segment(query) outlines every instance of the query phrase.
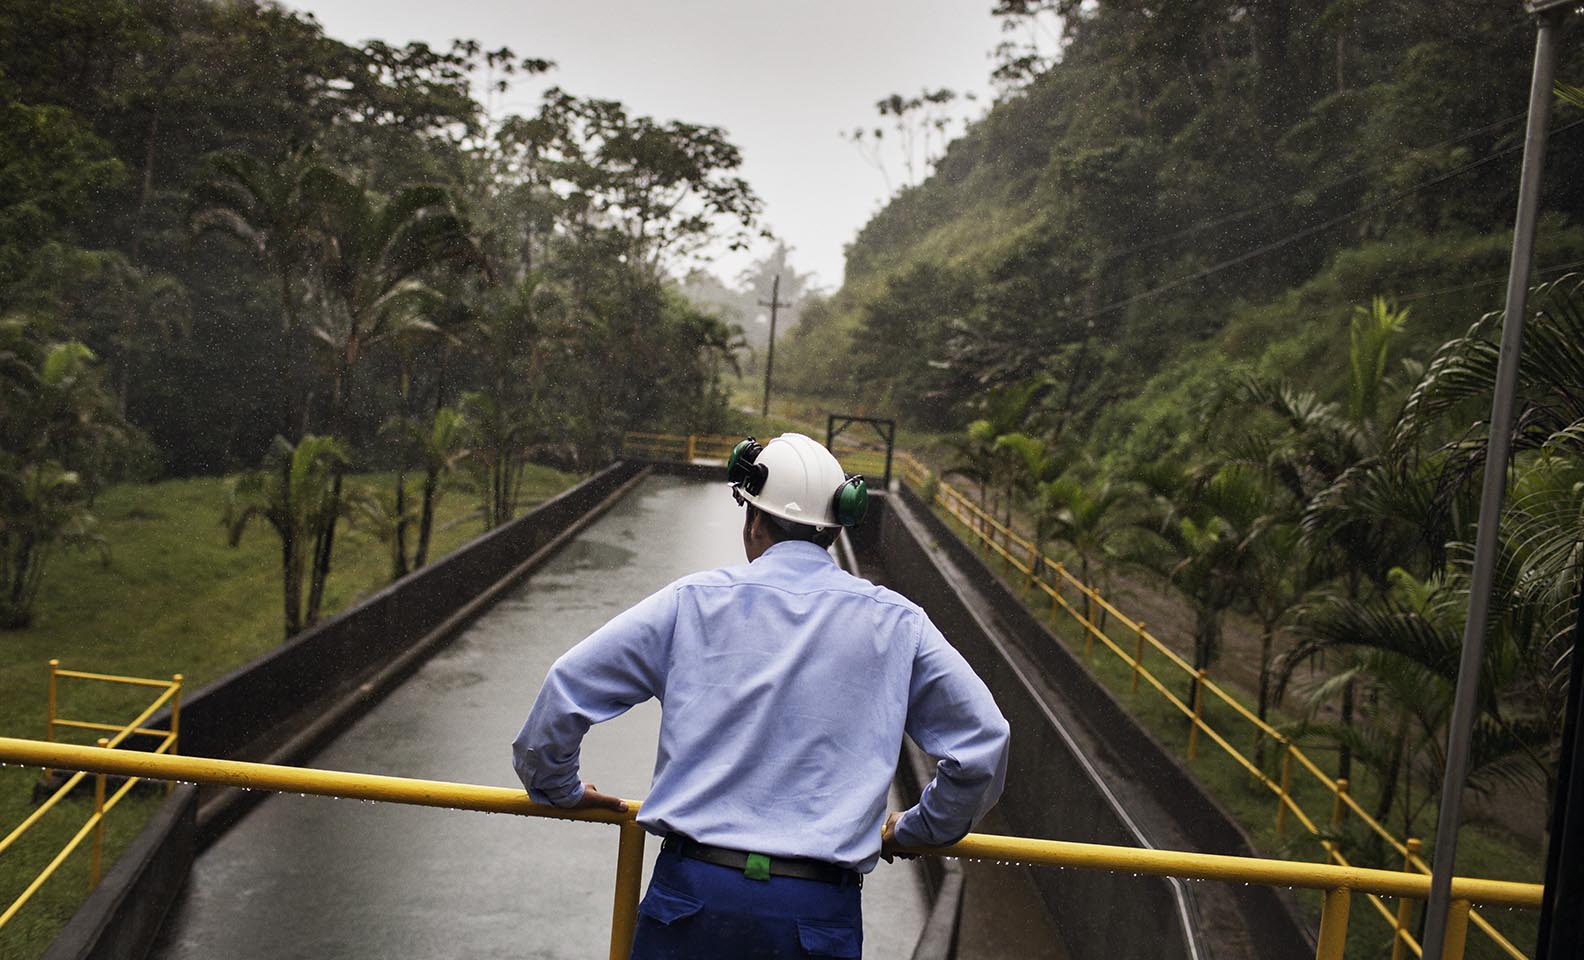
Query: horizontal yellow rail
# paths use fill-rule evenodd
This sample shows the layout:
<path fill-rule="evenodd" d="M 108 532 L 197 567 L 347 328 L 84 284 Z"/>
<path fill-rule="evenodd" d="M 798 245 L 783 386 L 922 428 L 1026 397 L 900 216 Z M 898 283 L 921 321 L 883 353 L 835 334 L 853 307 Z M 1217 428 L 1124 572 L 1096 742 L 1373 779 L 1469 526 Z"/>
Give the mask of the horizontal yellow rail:
<path fill-rule="evenodd" d="M 1200 732 L 1277 797 L 1279 830 L 1290 811 L 1309 834 L 1320 839 L 1327 860 L 1346 866 L 1346 859 L 1317 823 L 1300 806 L 1290 790 L 1285 770 L 1279 784 L 1204 719 L 1198 696 L 1190 706 L 1141 662 L 1146 646 L 1188 677 L 1198 676 L 1197 688 L 1228 707 L 1261 735 L 1268 736 L 1281 747 L 1285 763 L 1292 759 L 1334 797 L 1332 831 L 1340 824 L 1339 811 L 1345 809 L 1405 858 L 1405 871 L 1430 872 L 1428 865 L 1356 802 L 1337 782 L 1325 774 L 1301 749 L 1224 688 L 1207 677 L 1146 629 L 1142 622 L 1135 621 L 1008 524 L 946 482 L 936 484 L 937 502 L 983 545 L 1052 600 L 1052 615 L 1060 608 L 1082 627 L 1087 638 L 1097 639 L 1134 670 L 1135 684 L 1140 676 L 1193 724 L 1188 757 L 1192 761 Z M 691 459 L 705 443 L 725 445 L 727 451 L 736 438 L 645 434 L 627 434 L 633 446 L 643 448 L 651 455 Z M 1074 588 L 1088 603 L 1106 612 L 1138 639 L 1139 649 L 1131 655 L 1061 595 L 1062 587 Z M 898 450 L 893 458 L 897 474 L 919 488 L 935 475 L 909 452 Z M 1513 960 L 1525 960 L 1524 955 L 1475 911 L 1466 917 Z M 1401 938 L 1416 956 L 1421 952 L 1418 945 L 1381 901 L 1371 894 L 1371 906 L 1394 924 L 1394 937 Z M 882 455 L 868 448 L 844 450 L 843 459 L 863 460 Z"/>
<path fill-rule="evenodd" d="M 1332 833 L 1339 827 L 1344 809 L 1405 858 L 1405 870 L 1430 874 L 1429 866 L 1362 807 L 1339 782 L 1326 775 L 1307 754 L 1230 693 L 1194 669 L 1190 663 L 1080 579 L 1021 534 L 944 481 L 937 486 L 936 501 L 989 551 L 1000 556 L 1007 566 L 1026 578 L 1026 585 L 1045 593 L 1052 601 L 1052 616 L 1060 608 L 1082 628 L 1088 641 L 1097 639 L 1133 670 L 1135 687 L 1140 676 L 1193 724 L 1187 758 L 1193 761 L 1197 739 L 1201 732 L 1277 797 L 1279 831 L 1289 810 L 1312 836 L 1319 837 L 1327 859 L 1346 864 L 1337 846 L 1303 810 L 1289 789 L 1285 768 L 1280 784 L 1273 780 L 1204 719 L 1198 701 L 1191 706 L 1178 697 L 1141 662 L 1146 645 L 1187 677 L 1198 677 L 1198 688 L 1227 706 L 1259 734 L 1269 737 L 1283 748 L 1284 764 L 1291 758 L 1334 798 Z M 1072 587 L 1091 604 L 1107 613 L 1138 638 L 1138 650 L 1130 655 L 1060 593 L 1063 586 Z M 1526 960 L 1525 955 L 1476 911 L 1466 917 L 1511 960 Z M 1394 926 L 1394 936 L 1402 939 L 1413 954 L 1421 954 L 1418 943 L 1403 930 L 1403 922 L 1372 894 L 1371 906 Z M 920 487 L 931 474 L 906 452 L 899 455 L 905 477 Z"/>
<path fill-rule="evenodd" d="M 629 811 L 571 810 L 534 803 L 519 789 L 204 758 L 154 754 L 0 737 L 0 762 L 232 787 L 615 824 L 632 822 L 641 804 L 629 800 Z M 1422 874 L 1347 866 L 978 834 L 972 834 L 948 847 L 908 849 L 903 852 L 1071 868 L 1122 871 L 1172 877 L 1275 885 L 1331 891 L 1336 889 L 1418 899 L 1427 898 L 1431 880 Z M 1537 884 L 1461 877 L 1452 879 L 1451 898 L 1498 906 L 1539 909 L 1544 888 Z"/>
<path fill-rule="evenodd" d="M 56 677 L 84 679 L 122 684 L 166 688 L 171 687 L 173 682 L 168 680 L 157 680 L 115 675 L 76 671 L 56 668 L 55 673 Z"/>

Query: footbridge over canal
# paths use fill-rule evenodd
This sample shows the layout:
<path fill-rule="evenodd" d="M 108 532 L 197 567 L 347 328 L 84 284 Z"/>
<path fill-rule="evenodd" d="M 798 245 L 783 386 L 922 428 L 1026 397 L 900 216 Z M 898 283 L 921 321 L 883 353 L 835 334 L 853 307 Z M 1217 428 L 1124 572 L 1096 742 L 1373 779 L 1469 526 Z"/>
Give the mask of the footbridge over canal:
<path fill-rule="evenodd" d="M 740 560 L 739 517 L 719 485 L 719 465 L 624 462 L 192 696 L 182 711 L 182 758 L 0 740 L 0 760 L 189 781 L 122 860 L 49 956 L 132 956 L 134 943 L 155 943 L 154 956 L 336 955 L 590 956 L 608 939 L 612 956 L 624 956 L 643 863 L 642 835 L 627 815 L 565 813 L 532 805 L 516 787 L 458 785 L 511 783 L 505 748 L 552 659 L 606 618 L 681 573 Z M 911 490 L 898 485 L 842 548 L 844 561 L 919 601 L 990 685 L 1014 729 L 1007 791 L 990 824 L 920 870 L 882 866 L 866 891 L 868 956 L 1247 957 L 1341 956 L 1351 891 L 1423 898 L 1429 879 L 1409 874 L 1248 858 L 1244 835 L 1171 756 L 1133 722 Z M 609 792 L 640 797 L 652 763 L 656 711 L 651 705 L 589 734 L 585 775 Z M 261 803 L 263 790 L 620 823 L 614 871 L 608 833 L 592 826 L 286 797 Z M 1466 919 L 1468 901 L 1537 907 L 1538 887 L 1461 879 L 1454 888 Z M 1317 928 L 1283 886 L 1326 891 Z M 915 789 L 928 761 L 904 757 L 900 789 Z M 376 769 L 404 777 L 337 774 L 341 769 Z"/>

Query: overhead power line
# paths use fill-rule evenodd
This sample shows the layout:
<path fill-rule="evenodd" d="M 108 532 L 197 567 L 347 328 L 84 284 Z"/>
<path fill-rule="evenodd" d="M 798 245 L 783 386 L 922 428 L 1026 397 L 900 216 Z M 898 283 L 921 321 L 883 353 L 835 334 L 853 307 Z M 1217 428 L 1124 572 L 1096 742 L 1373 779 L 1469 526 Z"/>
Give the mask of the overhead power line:
<path fill-rule="evenodd" d="M 1079 321 L 1088 321 L 1208 277 L 1282 248 L 1365 214 L 1388 206 L 1416 193 L 1449 180 L 1522 149 L 1523 144 L 1516 144 L 1393 193 L 1383 198 L 1320 222 L 1195 272 L 1106 305 L 1081 316 Z M 1584 124 L 1584 118 L 1564 125 L 1552 131 L 1553 136 Z"/>
<path fill-rule="evenodd" d="M 1178 230 L 1104 255 L 1105 259 L 1113 259 L 1146 250 L 1275 208 L 1291 204 L 1298 194 L 1285 194 L 1279 197 L 1208 220 L 1198 222 Z M 1469 130 L 1431 145 L 1411 148 L 1410 153 L 1419 153 L 1441 149 L 1490 132 L 1525 118 L 1527 113 L 1517 113 L 1477 128 Z M 1390 163 L 1380 163 L 1323 183 L 1301 192 L 1320 194 L 1387 169 Z"/>

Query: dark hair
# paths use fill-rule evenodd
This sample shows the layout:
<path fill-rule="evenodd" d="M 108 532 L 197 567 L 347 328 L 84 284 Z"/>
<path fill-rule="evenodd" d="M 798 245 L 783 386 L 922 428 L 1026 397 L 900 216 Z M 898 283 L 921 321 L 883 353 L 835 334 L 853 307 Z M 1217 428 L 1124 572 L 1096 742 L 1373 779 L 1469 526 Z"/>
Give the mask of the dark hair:
<path fill-rule="evenodd" d="M 750 512 L 744 520 L 751 524 L 754 513 L 763 516 L 767 521 L 765 528 L 771 539 L 776 542 L 795 541 L 809 542 L 826 549 L 834 543 L 840 531 L 840 527 L 830 527 L 822 530 L 813 526 L 784 520 L 759 509 L 751 503 L 745 503 L 746 509 Z"/>

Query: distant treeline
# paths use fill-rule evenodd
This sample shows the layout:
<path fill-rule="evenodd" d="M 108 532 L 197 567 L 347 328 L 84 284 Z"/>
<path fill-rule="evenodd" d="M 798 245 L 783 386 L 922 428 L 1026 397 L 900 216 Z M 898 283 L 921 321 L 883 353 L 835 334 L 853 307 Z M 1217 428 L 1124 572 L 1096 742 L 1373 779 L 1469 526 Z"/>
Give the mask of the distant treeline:
<path fill-rule="evenodd" d="M 491 119 L 471 93 L 470 76 L 502 83 L 554 66 L 462 41 L 448 50 L 370 42 L 354 47 L 327 37 L 313 19 L 270 3 L 191 0 L 9 0 L 0 10 L 0 311 L 12 322 L 25 317 L 49 339 L 77 339 L 93 349 L 128 421 L 150 438 L 156 468 L 177 473 L 218 472 L 256 463 L 277 432 L 328 431 L 336 413 L 334 352 L 362 349 L 343 411 L 350 440 L 367 448 L 388 416 L 435 402 L 450 403 L 495 375 L 478 347 L 477 321 L 516 315 L 513 380 L 533 407 L 529 436 L 564 460 L 587 460 L 623 426 L 664 423 L 705 429 L 719 401 L 710 380 L 732 336 L 667 291 L 660 280 L 690 245 L 718 228 L 695 216 L 744 227 L 758 202 L 734 173 L 739 155 L 718 129 L 631 116 L 620 104 L 551 92 L 536 115 Z M 414 185 L 441 188 L 414 212 L 421 221 L 446 212 L 478 254 L 447 253 L 441 268 L 407 262 L 399 282 L 422 283 L 438 296 L 408 314 L 435 329 L 354 345 L 330 342 L 345 310 L 325 272 L 326 242 L 316 250 L 306 234 L 319 226 L 298 181 L 312 167 L 324 167 L 364 194 L 374 210 Z M 303 237 L 285 238 L 269 207 L 301 202 Z M 281 419 L 282 392 L 290 383 L 291 425 Z M 294 338 L 282 370 L 283 336 Z"/>
<path fill-rule="evenodd" d="M 419 43 L 349 45 L 327 37 L 313 17 L 255 0 L 8 0 L 0 9 L 0 626 L 26 623 L 48 551 L 62 540 L 92 541 L 88 502 L 116 477 L 260 470 L 238 480 L 230 520 L 236 537 L 251 516 L 266 519 L 282 538 L 288 631 L 315 618 L 339 518 L 357 513 L 392 544 L 394 575 L 425 561 L 433 503 L 452 473 L 471 477 L 486 524 L 502 523 L 514 513 L 523 465 L 529 457 L 580 470 L 607 461 L 627 428 L 718 432 L 726 414 L 724 374 L 736 366 L 742 332 L 687 302 L 673 281 L 708 243 L 742 244 L 756 223 L 760 202 L 737 172 L 741 155 L 718 128 L 634 115 L 620 103 L 549 89 L 529 115 L 491 116 L 471 91 L 481 77 L 493 97 L 555 65 L 462 40 L 441 51 Z M 341 477 L 369 469 L 396 471 L 395 490 L 352 495 Z"/>
<path fill-rule="evenodd" d="M 784 368 L 810 391 L 845 373 L 849 388 L 915 422 L 956 427 L 974 418 L 984 389 L 1042 373 L 1060 379 L 1059 413 L 1109 445 L 1127 444 L 1146 457 L 1181 448 L 1194 426 L 1176 387 L 1190 380 L 1197 391 L 1223 378 L 1225 364 L 1293 377 L 1333 398 L 1340 384 L 1311 377 L 1345 357 L 1350 310 L 1380 294 L 1416 304 L 1405 346 L 1422 358 L 1499 302 L 1513 215 L 1535 31 L 1521 4 L 1480 0 L 1285 0 L 1167 3 L 1002 0 L 996 8 L 1020 38 L 1031 24 L 1061 37 L 1059 46 L 1008 45 L 999 67 L 1006 93 L 939 158 L 929 179 L 896 195 L 848 248 L 846 286 L 824 306 L 807 308 Z M 1584 178 L 1578 177 L 1584 111 L 1564 106 L 1556 116 L 1538 262 L 1543 268 L 1584 260 Z M 1577 52 L 1584 41 L 1584 22 L 1574 16 L 1560 30 L 1561 50 Z M 1578 84 L 1580 59 L 1563 54 L 1562 77 Z"/>

